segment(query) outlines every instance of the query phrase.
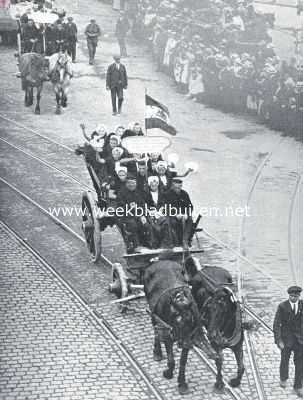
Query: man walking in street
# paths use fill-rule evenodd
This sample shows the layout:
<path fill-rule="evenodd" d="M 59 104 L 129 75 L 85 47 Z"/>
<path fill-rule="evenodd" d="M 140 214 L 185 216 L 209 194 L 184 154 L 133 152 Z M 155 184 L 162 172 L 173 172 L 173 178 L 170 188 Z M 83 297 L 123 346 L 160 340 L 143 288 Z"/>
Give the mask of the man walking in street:
<path fill-rule="evenodd" d="M 121 11 L 118 19 L 116 25 L 116 32 L 115 32 L 118 42 L 120 49 L 120 56 L 123 57 L 127 57 L 127 53 L 125 40 L 127 33 L 130 29 L 130 25 L 128 20 L 123 11 Z"/>
<path fill-rule="evenodd" d="M 114 56 L 114 60 L 115 62 L 108 67 L 106 78 L 106 89 L 111 91 L 112 107 L 113 115 L 117 115 L 117 98 L 118 100 L 118 114 L 121 114 L 122 109 L 123 97 L 123 89 L 127 89 L 128 81 L 126 69 L 124 65 L 120 63 L 120 56 L 116 55 L 118 56 Z"/>
<path fill-rule="evenodd" d="M 91 66 L 94 62 L 95 55 L 96 51 L 96 48 L 98 44 L 99 36 L 101 36 L 101 30 L 99 26 L 96 23 L 95 19 L 90 19 L 90 24 L 86 27 L 85 32 L 85 34 L 87 38 L 87 44 L 89 55 L 89 63 Z"/>
<path fill-rule="evenodd" d="M 72 62 L 76 62 L 76 53 L 77 33 L 77 27 L 75 23 L 74 24 L 73 19 L 72 17 L 68 17 L 67 19 L 68 21 L 65 27 L 66 35 L 67 46 L 67 50 L 68 54 L 72 57 Z"/>
<path fill-rule="evenodd" d="M 289 375 L 289 361 L 291 353 L 294 353 L 295 376 L 294 383 L 294 389 L 299 398 L 303 398 L 302 380 L 303 378 L 303 301 L 299 299 L 302 288 L 298 286 L 292 286 L 288 289 L 289 299 L 279 304 L 275 317 L 273 328 L 275 342 L 281 351 L 280 374 L 280 386 L 285 389 Z"/>

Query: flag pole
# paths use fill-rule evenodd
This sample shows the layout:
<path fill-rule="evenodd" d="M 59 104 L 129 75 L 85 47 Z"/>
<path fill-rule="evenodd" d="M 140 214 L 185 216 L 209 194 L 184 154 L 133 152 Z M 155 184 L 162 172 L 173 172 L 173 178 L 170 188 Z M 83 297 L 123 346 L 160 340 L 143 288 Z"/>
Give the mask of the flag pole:
<path fill-rule="evenodd" d="M 145 107 L 145 135 L 147 135 L 147 131 L 146 116 L 146 100 L 147 90 L 145 86 L 145 95 L 144 99 Z"/>

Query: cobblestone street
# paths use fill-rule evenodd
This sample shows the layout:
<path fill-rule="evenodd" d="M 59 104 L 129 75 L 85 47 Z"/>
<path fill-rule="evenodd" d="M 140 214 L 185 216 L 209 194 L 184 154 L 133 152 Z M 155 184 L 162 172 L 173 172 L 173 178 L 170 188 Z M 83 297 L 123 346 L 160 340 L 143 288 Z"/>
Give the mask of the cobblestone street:
<path fill-rule="evenodd" d="M 3 224 L 0 224 L 0 314 L 1 331 L 0 336 L 0 400 L 33 400 L 38 399 L 57 400 L 80 399 L 129 400 L 153 399 L 147 388 L 117 346 L 91 317 L 87 311 L 73 295 L 5 228 Z"/>

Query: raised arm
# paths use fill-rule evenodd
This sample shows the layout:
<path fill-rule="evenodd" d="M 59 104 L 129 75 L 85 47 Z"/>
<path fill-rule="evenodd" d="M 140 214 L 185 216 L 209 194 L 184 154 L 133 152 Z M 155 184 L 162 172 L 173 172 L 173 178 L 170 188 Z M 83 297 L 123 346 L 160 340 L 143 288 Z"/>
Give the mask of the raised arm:
<path fill-rule="evenodd" d="M 85 125 L 82 123 L 81 122 L 80 126 L 82 130 L 82 133 L 86 141 L 90 142 L 90 138 L 87 136 L 86 131 Z"/>

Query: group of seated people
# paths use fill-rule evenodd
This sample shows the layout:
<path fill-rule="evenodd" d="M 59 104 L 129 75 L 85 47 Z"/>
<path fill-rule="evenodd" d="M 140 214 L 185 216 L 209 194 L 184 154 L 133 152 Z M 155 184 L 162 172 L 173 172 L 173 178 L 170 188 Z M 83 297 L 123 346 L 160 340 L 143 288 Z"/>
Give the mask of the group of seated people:
<path fill-rule="evenodd" d="M 160 153 L 138 154 L 130 154 L 128 150 L 123 147 L 123 139 L 132 136 L 143 136 L 144 134 L 139 123 L 131 123 L 127 130 L 122 126 L 117 126 L 114 132 L 108 133 L 105 125 L 100 125 L 88 136 L 84 123 L 80 125 L 86 142 L 75 150 L 77 155 L 84 155 L 98 198 L 98 207 L 106 213 L 109 207 L 116 210 L 115 215 L 110 224 L 116 224 L 122 232 L 128 253 L 144 252 L 145 249 L 184 247 L 190 246 L 193 233 L 193 223 L 192 216 L 193 206 L 187 192 L 182 189 L 182 178 L 187 176 L 194 168 L 188 168 L 184 174 L 177 174 L 174 163 L 166 161 Z M 105 229 L 106 224 L 100 228 Z"/>

